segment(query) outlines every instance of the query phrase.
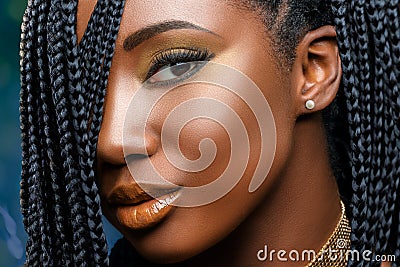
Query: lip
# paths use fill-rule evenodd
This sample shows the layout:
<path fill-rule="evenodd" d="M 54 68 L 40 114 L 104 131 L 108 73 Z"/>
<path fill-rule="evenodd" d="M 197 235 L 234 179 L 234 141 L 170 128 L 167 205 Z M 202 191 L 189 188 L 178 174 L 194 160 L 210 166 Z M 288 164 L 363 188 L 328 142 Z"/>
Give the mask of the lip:
<path fill-rule="evenodd" d="M 159 223 L 173 211 L 172 203 L 178 199 L 180 194 L 179 190 L 180 188 L 176 186 L 174 187 L 159 185 L 141 184 L 141 186 L 134 184 L 119 186 L 113 190 L 106 200 L 115 211 L 115 215 L 119 223 L 124 226 L 131 229 L 136 230 L 151 228 Z M 146 189 L 145 192 L 142 187 Z"/>

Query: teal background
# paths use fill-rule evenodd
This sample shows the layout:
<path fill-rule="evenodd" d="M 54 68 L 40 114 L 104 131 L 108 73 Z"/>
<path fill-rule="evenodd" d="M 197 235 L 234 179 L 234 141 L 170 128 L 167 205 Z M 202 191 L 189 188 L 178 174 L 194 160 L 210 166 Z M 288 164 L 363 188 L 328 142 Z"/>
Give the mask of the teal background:
<path fill-rule="evenodd" d="M 22 219 L 20 212 L 19 200 L 20 162 L 21 157 L 18 106 L 19 108 L 19 50 L 20 28 L 21 21 L 27 2 L 26 0 L 0 0 L 0 112 L 0 267 L 7 267 L 22 266 L 25 255 L 25 249 L 26 235 L 23 228 Z"/>
<path fill-rule="evenodd" d="M 19 198 L 19 188 L 21 165 L 21 155 L 19 121 L 19 54 L 20 26 L 25 8 L 28 0 L 0 0 L 0 126 L 0 233 L 0 267 L 14 267 L 23 265 L 25 257 L 25 244 L 27 237 L 23 228 L 22 217 L 20 213 Z M 105 221 L 105 229 L 110 249 L 121 235 Z"/>

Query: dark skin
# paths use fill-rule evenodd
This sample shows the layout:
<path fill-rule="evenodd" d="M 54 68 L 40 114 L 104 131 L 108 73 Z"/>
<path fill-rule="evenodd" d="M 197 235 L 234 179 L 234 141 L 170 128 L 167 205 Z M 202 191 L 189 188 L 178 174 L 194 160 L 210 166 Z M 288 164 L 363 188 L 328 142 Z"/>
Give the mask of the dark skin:
<path fill-rule="evenodd" d="M 291 71 L 282 70 L 277 63 L 270 40 L 260 19 L 250 11 L 210 0 L 198 1 L 127 1 L 126 5 L 116 46 L 105 103 L 104 117 L 99 138 L 97 154 L 98 164 L 98 182 L 104 213 L 108 219 L 135 247 L 143 256 L 154 262 L 167 263 L 185 261 L 192 266 L 304 266 L 306 262 L 261 262 L 257 260 L 256 253 L 266 245 L 271 249 L 298 250 L 312 249 L 319 251 L 336 226 L 341 214 L 338 190 L 328 159 L 326 138 L 320 112 L 333 101 L 339 87 L 341 76 L 340 60 L 333 27 L 325 26 L 308 33 L 297 47 L 297 55 Z M 126 111 L 132 96 L 139 87 L 147 73 L 152 55 L 158 51 L 177 47 L 197 47 L 210 49 L 216 55 L 211 61 L 228 65 L 246 74 L 259 86 L 270 105 L 274 115 L 278 140 L 273 166 L 262 186 L 254 194 L 247 191 L 259 155 L 260 145 L 259 134 L 250 132 L 250 162 L 243 177 L 236 187 L 223 198 L 206 206 L 187 208 L 178 207 L 158 224 L 138 230 L 120 223 L 106 198 L 114 188 L 120 185 L 134 183 L 125 163 L 122 142 L 122 130 Z M 159 130 L 165 117 L 174 105 L 199 96 L 209 96 L 229 103 L 238 113 L 248 129 L 253 129 L 256 122 L 250 111 L 237 96 L 213 89 L 200 87 L 167 97 L 152 116 L 145 136 L 153 163 L 161 167 L 167 179 L 179 185 L 187 185 L 187 175 L 178 173 L 167 164 L 160 145 Z M 197 146 L 201 139 L 208 137 L 214 140 L 219 150 L 211 170 L 192 175 L 203 183 L 209 182 L 206 178 L 216 178 L 226 165 L 227 146 L 229 139 L 219 126 L 207 120 L 200 120 L 184 127 L 181 138 L 183 152 L 189 159 L 199 157 Z M 134 32 L 155 23 L 171 20 L 187 21 L 217 34 L 212 34 L 194 29 L 176 29 L 155 36 L 128 51 L 123 46 L 125 39 Z M 77 33 L 81 37 L 96 1 L 79 1 Z M 312 111 L 305 109 L 305 102 L 313 98 L 317 107 Z"/>

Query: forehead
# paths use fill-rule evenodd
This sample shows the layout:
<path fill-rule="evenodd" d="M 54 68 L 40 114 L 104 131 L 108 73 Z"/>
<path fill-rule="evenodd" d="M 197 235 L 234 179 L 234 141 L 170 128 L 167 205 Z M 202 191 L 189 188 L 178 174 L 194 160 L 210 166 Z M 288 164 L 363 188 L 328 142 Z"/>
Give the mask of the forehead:
<path fill-rule="evenodd" d="M 182 21 L 186 21 L 214 32 L 220 35 L 229 35 L 234 32 L 245 31 L 254 26 L 255 21 L 261 22 L 256 14 L 247 9 L 241 8 L 234 3 L 237 1 L 227 0 L 159 0 L 155 1 L 145 0 L 126 0 L 126 3 L 119 33 L 119 41 L 123 40 L 132 33 L 148 26 L 167 21 L 175 20 Z M 95 1 L 80 0 L 78 8 L 78 35 L 81 37 L 96 3 Z"/>

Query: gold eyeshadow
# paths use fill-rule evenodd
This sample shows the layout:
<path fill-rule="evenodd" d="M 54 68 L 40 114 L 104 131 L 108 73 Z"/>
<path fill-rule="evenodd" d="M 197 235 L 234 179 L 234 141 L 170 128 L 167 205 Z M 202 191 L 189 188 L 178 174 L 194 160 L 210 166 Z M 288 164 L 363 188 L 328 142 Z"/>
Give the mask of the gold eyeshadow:
<path fill-rule="evenodd" d="M 182 51 L 187 50 L 212 51 L 213 54 L 217 54 L 225 48 L 223 41 L 220 37 L 208 33 L 200 32 L 196 32 L 189 30 L 176 30 L 160 34 L 144 42 L 131 51 L 127 51 L 127 58 L 132 62 L 131 64 L 132 71 L 137 78 L 142 81 L 146 79 L 147 75 L 153 64 L 156 57 L 161 54 L 167 51 L 178 50 Z"/>

